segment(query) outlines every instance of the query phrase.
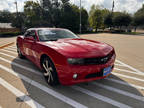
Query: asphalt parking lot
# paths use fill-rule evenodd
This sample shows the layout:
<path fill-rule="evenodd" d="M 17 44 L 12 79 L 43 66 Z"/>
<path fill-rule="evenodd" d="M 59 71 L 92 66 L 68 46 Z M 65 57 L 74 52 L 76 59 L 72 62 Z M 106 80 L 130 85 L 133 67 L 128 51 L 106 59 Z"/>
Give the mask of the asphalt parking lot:
<path fill-rule="evenodd" d="M 17 57 L 16 47 L 15 44 L 0 49 L 0 108 L 30 108 L 28 107 L 37 108 L 70 108 L 74 107 L 79 108 L 114 108 L 118 107 L 123 108 L 144 108 L 144 36 L 132 35 L 107 34 L 106 34 L 91 34 L 87 35 L 80 35 L 80 37 L 88 39 L 96 40 L 107 43 L 111 45 L 116 49 L 117 59 L 115 63 L 115 68 L 111 75 L 106 79 L 94 81 L 89 83 L 84 83 L 72 86 L 62 86 L 60 85 L 55 87 L 51 87 L 46 83 L 41 71 L 32 63 L 26 59 L 22 60 Z M 11 38 L 7 42 L 15 42 L 15 38 Z M 2 38 L 0 38 L 0 45 L 6 44 L 1 42 L 5 40 Z"/>

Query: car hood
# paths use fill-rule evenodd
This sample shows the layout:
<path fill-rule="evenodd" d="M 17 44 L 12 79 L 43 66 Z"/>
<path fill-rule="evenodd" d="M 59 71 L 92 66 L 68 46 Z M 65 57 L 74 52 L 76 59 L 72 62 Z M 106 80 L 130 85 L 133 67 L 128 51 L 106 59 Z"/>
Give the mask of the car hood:
<path fill-rule="evenodd" d="M 113 49 L 110 45 L 103 43 L 95 41 L 83 39 L 61 39 L 57 41 L 54 41 L 44 42 L 45 45 L 53 49 L 54 49 L 60 53 L 68 57 L 86 58 L 93 57 L 100 57 L 105 56 L 110 53 Z"/>

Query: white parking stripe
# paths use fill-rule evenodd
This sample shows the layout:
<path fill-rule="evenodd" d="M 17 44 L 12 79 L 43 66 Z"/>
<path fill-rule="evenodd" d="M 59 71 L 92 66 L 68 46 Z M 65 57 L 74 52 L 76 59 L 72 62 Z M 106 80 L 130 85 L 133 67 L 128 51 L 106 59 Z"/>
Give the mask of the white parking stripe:
<path fill-rule="evenodd" d="M 17 73 L 10 69 L 2 65 L 0 65 L 0 68 L 18 77 L 19 77 L 25 81 L 38 88 L 51 95 L 55 97 L 56 98 L 57 98 L 66 103 L 76 108 L 87 108 L 87 107 L 69 98 L 51 89 L 33 80 L 32 80 L 25 76 L 21 74 Z"/>
<path fill-rule="evenodd" d="M 126 67 L 124 65 L 118 64 L 115 63 L 116 66 Z"/>
<path fill-rule="evenodd" d="M 144 75 L 144 73 L 139 73 L 132 71 L 127 70 L 123 69 L 115 68 L 113 69 L 124 72 L 130 73 L 138 75 Z"/>
<path fill-rule="evenodd" d="M 133 108 L 129 106 L 122 103 L 116 101 L 104 96 L 98 94 L 86 89 L 76 86 L 72 86 L 71 88 L 72 88 L 79 91 L 84 93 L 97 99 L 105 102 L 120 108 Z"/>
<path fill-rule="evenodd" d="M 144 73 L 144 72 L 142 72 L 139 70 L 129 65 L 122 62 L 118 60 L 115 61 L 129 68 L 130 69 L 139 73 Z"/>
<path fill-rule="evenodd" d="M 4 49 L 0 49 L 0 50 L 13 54 L 17 55 L 17 52 L 15 52 L 8 50 Z"/>
<path fill-rule="evenodd" d="M 19 64 L 14 62 L 12 62 L 8 60 L 1 57 L 0 56 L 0 60 L 2 60 L 16 66 L 25 70 L 29 71 L 38 75 L 41 75 L 42 77 L 42 73 L 41 72 L 30 68 Z"/>
<path fill-rule="evenodd" d="M 10 55 L 0 52 L 0 54 L 4 55 L 5 56 L 17 59 L 21 60 L 22 59 L 18 58 L 15 56 Z"/>
<path fill-rule="evenodd" d="M 5 50 L 9 50 L 14 52 L 18 51 L 16 49 L 8 48 L 4 48 Z"/>
<path fill-rule="evenodd" d="M 115 92 L 121 94 L 125 96 L 132 97 L 130 98 L 136 99 L 142 101 L 144 101 L 144 97 L 143 96 L 139 96 L 126 91 L 115 88 L 102 84 L 95 82 L 93 82 L 91 83 L 102 88 Z"/>
<path fill-rule="evenodd" d="M 139 89 L 140 89 L 144 90 L 144 87 L 133 84 L 126 82 L 118 80 L 111 78 L 104 78 L 107 80 L 120 84 L 132 87 Z"/>
<path fill-rule="evenodd" d="M 26 60 L 20 59 L 19 57 L 10 55 L 0 52 L 0 54 L 1 54 L 8 57 L 18 60 L 22 62 L 29 62 Z"/>
<path fill-rule="evenodd" d="M 29 105 L 30 107 L 35 108 L 45 108 L 45 107 L 35 101 L 25 94 L 14 87 L 1 78 L 0 79 L 0 84 L 11 92 L 19 98 Z"/>
<path fill-rule="evenodd" d="M 18 47 L 14 46 L 8 46 L 10 47 L 6 47 L 9 48 L 16 49 Z"/>
<path fill-rule="evenodd" d="M 117 73 L 112 72 L 113 75 L 119 76 L 130 79 L 139 81 L 144 82 L 144 80 L 142 79 L 137 78 L 125 75 Z"/>

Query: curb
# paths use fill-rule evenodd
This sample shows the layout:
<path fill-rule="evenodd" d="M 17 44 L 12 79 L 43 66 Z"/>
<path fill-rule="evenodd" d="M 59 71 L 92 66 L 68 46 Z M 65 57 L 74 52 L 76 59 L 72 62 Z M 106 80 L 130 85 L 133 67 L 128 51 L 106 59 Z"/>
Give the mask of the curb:
<path fill-rule="evenodd" d="M 15 42 L 13 42 L 0 46 L 0 49 L 13 45 Z"/>

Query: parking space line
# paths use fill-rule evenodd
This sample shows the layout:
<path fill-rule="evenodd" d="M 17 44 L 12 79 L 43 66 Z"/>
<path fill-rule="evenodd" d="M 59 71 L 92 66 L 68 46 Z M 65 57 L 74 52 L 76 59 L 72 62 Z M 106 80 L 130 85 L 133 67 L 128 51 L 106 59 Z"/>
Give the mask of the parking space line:
<path fill-rule="evenodd" d="M 126 82 L 118 80 L 111 78 L 104 78 L 107 80 L 120 84 L 132 87 L 139 89 L 140 89 L 144 90 L 144 87 L 133 84 Z"/>
<path fill-rule="evenodd" d="M 8 43 L 4 43 L 4 44 L 0 46 L 0 49 L 7 47 L 14 44 L 14 42 L 10 42 Z"/>
<path fill-rule="evenodd" d="M 76 86 L 74 86 L 70 87 L 76 90 L 84 93 L 97 99 L 105 102 L 120 108 L 133 108 L 129 106 L 122 103 L 116 101 L 104 96 L 98 94 L 86 89 Z"/>
<path fill-rule="evenodd" d="M 2 51 L 3 51 L 13 54 L 17 55 L 17 52 L 10 51 L 5 49 L 0 49 Z"/>
<path fill-rule="evenodd" d="M 8 48 L 8 47 L 3 49 L 8 50 L 15 52 L 18 51 L 16 49 Z"/>
<path fill-rule="evenodd" d="M 129 92 L 122 90 L 112 87 L 102 84 L 95 82 L 93 82 L 91 83 L 102 88 L 115 92 L 125 96 L 127 96 L 140 101 L 144 101 L 144 97 L 143 96 L 139 96 Z"/>
<path fill-rule="evenodd" d="M 118 66 L 125 67 L 124 65 L 115 63 L 114 65 Z"/>
<path fill-rule="evenodd" d="M 31 86 L 32 85 L 40 89 L 41 90 L 42 90 L 47 93 L 53 96 L 58 99 L 59 99 L 64 102 L 76 108 L 87 108 L 87 106 L 85 106 L 67 97 L 49 88 L 33 80 L 32 80 L 25 76 L 21 74 L 17 73 L 10 69 L 2 65 L 0 65 L 0 68 L 14 75 L 19 77 L 25 81 L 29 83 L 31 82 Z"/>
<path fill-rule="evenodd" d="M 113 75 L 119 76 L 130 79 L 139 81 L 144 82 L 144 80 L 142 79 L 136 78 L 134 77 L 121 74 L 112 72 Z"/>
<path fill-rule="evenodd" d="M 29 62 L 27 60 L 21 59 L 17 56 L 14 56 L 10 55 L 0 52 L 0 54 L 14 59 L 24 62 Z"/>
<path fill-rule="evenodd" d="M 12 62 L 8 60 L 1 57 L 0 56 L 0 60 L 2 60 L 16 66 L 25 70 L 29 71 L 38 75 L 41 75 L 42 77 L 42 73 L 41 72 L 30 68 L 19 64 L 14 62 Z"/>
<path fill-rule="evenodd" d="M 34 108 L 43 108 L 45 107 L 35 101 L 25 94 L 14 87 L 1 78 L 0 79 L 0 84 L 11 92 L 15 95 L 22 100 L 31 107 Z"/>
<path fill-rule="evenodd" d="M 126 64 L 119 60 L 117 60 L 115 61 L 129 68 L 130 69 L 139 73 L 144 73 L 144 72 L 141 71 L 127 64 Z"/>
<path fill-rule="evenodd" d="M 16 46 L 8 46 L 10 47 L 6 47 L 9 48 L 16 49 Z"/>
<path fill-rule="evenodd" d="M 0 52 L 0 54 L 4 55 L 5 56 L 17 59 L 21 60 L 22 59 L 18 58 L 15 56 L 10 55 Z"/>
<path fill-rule="evenodd" d="M 125 69 L 114 68 L 114 70 L 116 70 L 124 72 L 130 73 L 138 75 L 144 75 L 144 73 L 138 73 L 134 71 L 125 70 Z"/>

